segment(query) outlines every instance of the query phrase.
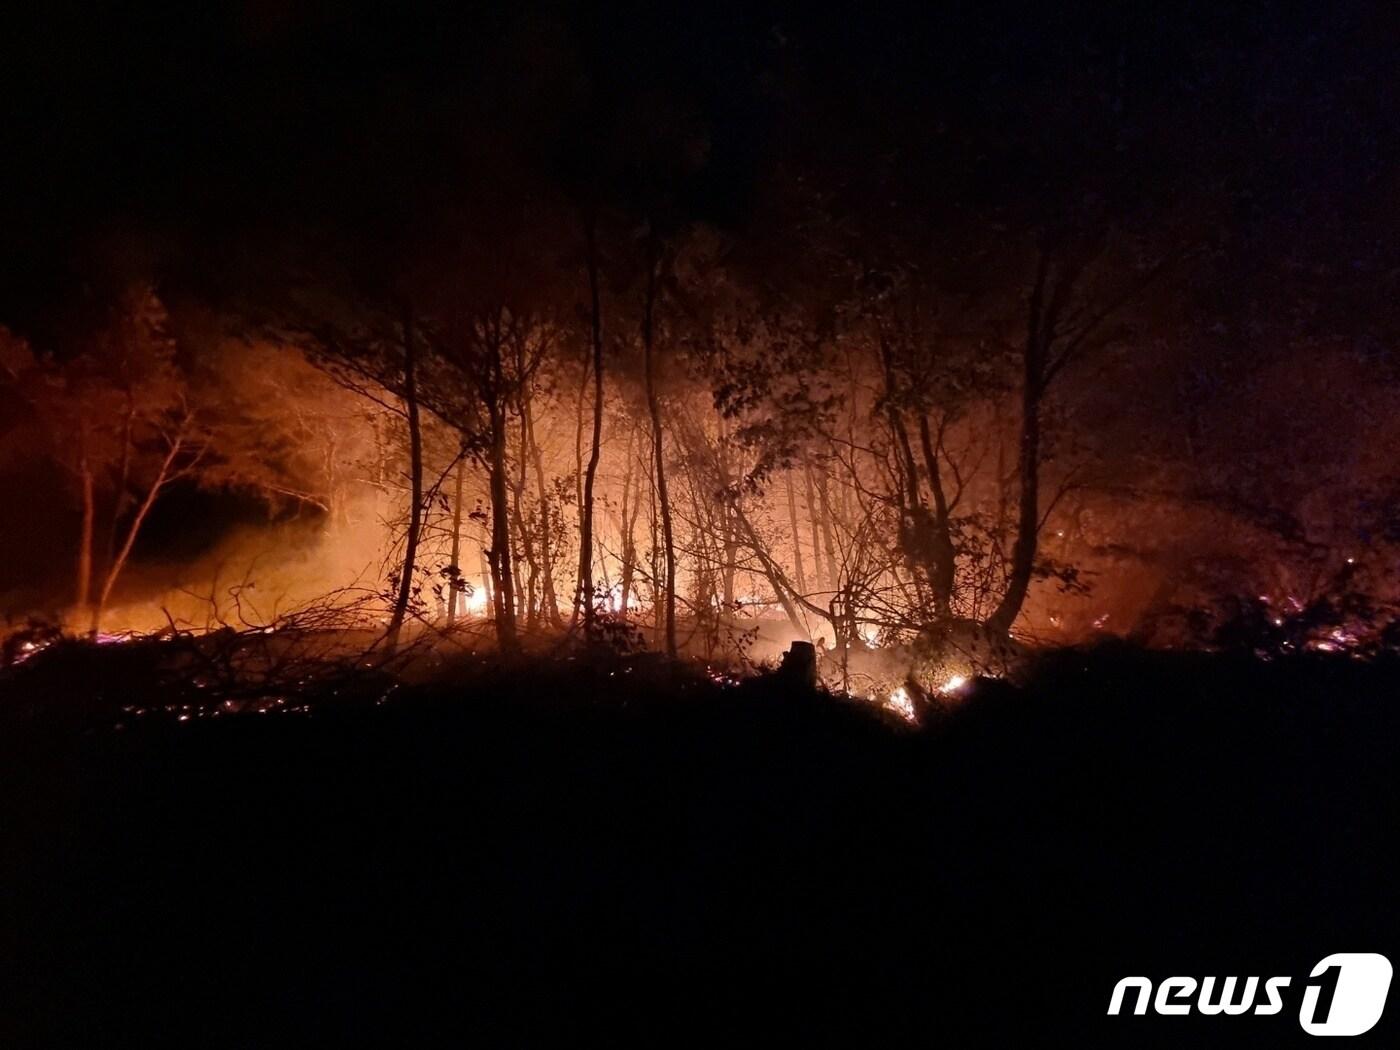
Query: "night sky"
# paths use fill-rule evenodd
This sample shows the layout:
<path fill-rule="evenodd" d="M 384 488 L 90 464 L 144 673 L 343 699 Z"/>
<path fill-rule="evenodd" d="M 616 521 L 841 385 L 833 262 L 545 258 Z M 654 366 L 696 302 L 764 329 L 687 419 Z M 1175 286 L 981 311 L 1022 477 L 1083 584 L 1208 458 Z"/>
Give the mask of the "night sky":
<path fill-rule="evenodd" d="M 189 6 L 40 5 L 9 33 L 3 80 L 5 311 L 15 324 L 74 274 L 91 281 L 114 254 L 156 265 L 172 282 L 212 279 L 211 296 L 229 292 L 217 270 L 270 236 L 283 242 L 318 226 L 432 221 L 433 209 L 457 204 L 483 165 L 509 164 L 569 193 L 583 184 L 618 200 L 630 193 L 624 142 L 662 133 L 690 136 L 699 164 L 675 190 L 685 214 L 741 231 L 761 218 L 765 183 L 779 171 L 803 171 L 849 187 L 875 164 L 891 164 L 907 192 L 925 194 L 945 210 L 1003 210 L 1012 221 L 1046 218 L 1084 192 L 1106 193 L 1127 210 L 1182 199 L 1213 225 L 1212 248 L 1230 253 L 1240 294 L 1284 268 L 1342 280 L 1383 279 L 1394 270 L 1397 214 L 1395 25 L 1386 5 L 1174 4 L 1160 9 L 1026 4 L 908 5 L 818 13 L 811 5 L 594 6 L 590 5 L 394 5 L 393 10 L 335 4 L 215 3 Z"/>

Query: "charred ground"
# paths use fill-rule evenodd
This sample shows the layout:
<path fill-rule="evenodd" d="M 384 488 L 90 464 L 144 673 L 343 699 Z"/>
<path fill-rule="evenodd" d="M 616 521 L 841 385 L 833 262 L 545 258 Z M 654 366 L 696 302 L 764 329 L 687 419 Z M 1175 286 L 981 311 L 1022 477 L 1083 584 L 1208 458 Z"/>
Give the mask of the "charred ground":
<path fill-rule="evenodd" d="M 1226 655 L 1155 654 L 1117 648 L 1047 654 L 1023 687 L 980 681 L 962 703 L 911 729 L 853 702 L 760 679 L 733 687 L 644 658 L 464 663 L 436 680 L 407 687 L 367 675 L 362 693 L 297 713 L 129 720 L 126 729 L 10 718 L 3 739 L 5 1028 L 71 1045 L 298 1045 L 366 1036 L 416 1045 L 429 1036 L 517 1043 L 547 1035 L 656 1043 L 695 1037 L 899 1036 L 959 1046 L 1066 1034 L 1080 1045 L 1278 1045 L 1300 1037 L 1294 998 L 1278 1018 L 1105 1018 L 1112 984 L 1127 974 L 1293 974 L 1295 999 L 1310 966 L 1328 952 L 1394 949 L 1400 929 L 1390 858 L 1397 820 L 1395 664 L 1313 654 L 1268 662 Z M 87 666 L 58 653 L 67 688 L 110 689 L 115 672 L 107 649 Z M 4 685 L 7 713 L 49 673 L 38 661 Z M 1369 1037 L 1384 1044 L 1389 1017 Z"/>

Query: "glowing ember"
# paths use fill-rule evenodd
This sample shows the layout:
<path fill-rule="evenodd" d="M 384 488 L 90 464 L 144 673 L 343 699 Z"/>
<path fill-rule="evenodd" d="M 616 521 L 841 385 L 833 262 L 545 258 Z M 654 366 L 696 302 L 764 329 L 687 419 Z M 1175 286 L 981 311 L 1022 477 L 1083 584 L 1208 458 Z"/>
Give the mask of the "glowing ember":
<path fill-rule="evenodd" d="M 965 676 L 958 674 L 952 675 L 939 686 L 938 691 L 943 694 L 951 694 L 956 692 L 966 685 L 967 681 Z"/>
<path fill-rule="evenodd" d="M 47 643 L 43 644 L 30 640 L 25 640 L 19 644 L 12 658 L 13 663 L 17 666 L 27 660 L 35 654 L 45 648 Z"/>
<path fill-rule="evenodd" d="M 710 667 L 706 667 L 706 676 L 713 682 L 719 685 L 727 687 L 733 687 L 741 684 L 741 680 L 738 676 L 723 670 Z"/>

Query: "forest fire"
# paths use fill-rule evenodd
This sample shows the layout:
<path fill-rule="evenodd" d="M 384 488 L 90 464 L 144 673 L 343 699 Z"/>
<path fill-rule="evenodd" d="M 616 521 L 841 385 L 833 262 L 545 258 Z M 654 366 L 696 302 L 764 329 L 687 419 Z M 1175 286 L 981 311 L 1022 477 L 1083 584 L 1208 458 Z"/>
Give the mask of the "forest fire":
<path fill-rule="evenodd" d="M 1077 469 L 1015 452 L 1044 425 L 1041 405 L 1020 406 L 1015 357 L 989 361 L 918 341 L 903 312 L 937 303 L 930 289 L 886 290 L 862 307 L 876 315 L 798 353 L 776 334 L 802 322 L 798 303 L 771 317 L 752 309 L 740 288 L 697 286 L 708 314 L 682 316 L 666 288 L 704 262 L 706 232 L 662 246 L 638 287 L 600 287 L 586 272 L 575 292 L 596 293 L 626 350 L 600 362 L 588 331 L 570 330 L 555 305 L 514 286 L 463 316 L 460 300 L 423 297 L 412 320 L 374 327 L 374 303 L 308 315 L 302 304 L 251 340 L 209 331 L 205 312 L 183 316 L 149 283 L 126 289 L 78 358 L 58 359 L 10 332 L 0 336 L 19 431 L 79 493 L 77 534 L 7 611 L 13 622 L 36 616 L 101 644 L 164 631 L 275 629 L 287 609 L 316 610 L 321 630 L 360 631 L 367 617 L 382 625 L 382 644 L 446 632 L 509 650 L 625 629 L 667 656 L 772 664 L 794 638 L 819 642 L 832 688 L 845 688 L 852 669 L 884 680 L 967 657 L 926 689 L 952 695 L 971 673 L 1003 673 L 1010 657 L 993 638 L 1074 643 L 1115 628 L 1163 645 L 1210 644 L 1245 630 L 1257 649 L 1368 653 L 1383 642 L 1392 582 L 1349 555 L 1319 564 L 1258 563 L 1260 574 L 1311 574 L 1308 592 L 1258 598 L 1264 616 L 1212 607 L 1205 579 L 1106 579 L 1100 550 L 1121 550 L 1138 509 L 1075 482 Z M 196 493 L 253 501 L 271 524 L 209 530 L 193 553 L 163 558 L 149 532 L 166 532 Z M 1066 282 L 1054 291 L 1092 314 L 1102 292 Z M 932 369 L 960 392 L 951 402 L 912 381 Z M 1195 531 L 1224 520 L 1211 508 L 1181 518 Z M 40 647 L 19 629 L 12 664 Z M 77 567 L 68 601 L 60 601 L 64 563 Z M 1045 339 L 1074 345 L 1088 333 L 1066 329 Z M 1257 528 L 1244 541 L 1259 552 Z"/>
<path fill-rule="evenodd" d="M 1388 4 L 899 4 L 326 3 L 321 0 L 210 0 L 193 4 L 13 4 L 4 21 L 0 189 L 0 1047 L 659 1046 L 697 1042 L 963 1047 L 1170 1045 L 1190 1000 L 1187 1042 L 1283 1046 L 1299 1034 L 1363 1034 L 1400 1046 L 1384 997 L 1400 923 L 1391 855 L 1400 844 L 1400 26 Z M 1268 1010 L 1234 1002 L 1242 980 L 1166 974 L 1272 973 Z"/>
<path fill-rule="evenodd" d="M 672 658 L 769 665 L 796 639 L 818 644 L 843 689 L 853 670 L 886 682 L 925 668 L 935 693 L 950 674 L 1005 673 L 1022 645 L 1079 644 L 1111 633 L 1153 646 L 1368 653 L 1387 646 L 1400 585 L 1384 558 L 1356 559 L 1353 535 L 1392 536 L 1389 462 L 1360 460 L 1324 494 L 1275 485 L 1268 500 L 1238 497 L 1230 472 L 1252 436 L 1230 434 L 1206 465 L 1164 450 L 1152 429 L 1111 431 L 1073 407 L 1100 399 L 1103 370 L 1137 386 L 1157 368 L 1195 374 L 1187 334 L 1162 316 L 1161 284 L 1178 245 L 1138 240 L 1090 215 L 1083 230 L 1056 240 L 1000 236 L 980 248 L 994 271 L 955 289 L 924 278 L 927 249 L 868 218 L 869 274 L 828 278 L 817 296 L 798 273 L 763 295 L 738 248 L 720 264 L 720 232 L 702 221 L 633 237 L 621 206 L 578 221 L 567 198 L 515 199 L 494 185 L 501 206 L 454 231 L 434 282 L 417 277 L 388 299 L 327 261 L 313 281 L 288 271 L 255 310 L 147 276 L 127 277 L 62 340 L 0 328 L 0 377 L 16 484 L 37 484 L 36 520 L 15 525 L 43 539 L 0 591 L 18 638 L 31 618 L 98 643 L 151 632 L 276 628 L 288 609 L 310 610 L 327 632 L 381 624 L 384 648 L 434 632 L 509 651 L 623 637 Z M 1213 403 L 1177 391 L 1152 410 L 1226 431 L 1240 407 L 1227 391 Z M 1296 420 L 1307 407 L 1292 399 L 1313 361 L 1300 352 L 1260 379 L 1280 392 L 1260 410 Z M 846 234 L 801 213 L 793 219 L 801 252 L 840 256 Z M 1368 384 L 1379 427 L 1400 419 L 1400 392 Z M 1183 347 L 1167 365 L 1133 355 L 1143 332 Z M 1340 355 L 1329 372 L 1344 390 L 1361 390 L 1365 369 Z M 1352 436 L 1333 426 L 1309 435 L 1308 447 L 1343 448 Z M 771 245 L 753 232 L 754 261 Z"/>

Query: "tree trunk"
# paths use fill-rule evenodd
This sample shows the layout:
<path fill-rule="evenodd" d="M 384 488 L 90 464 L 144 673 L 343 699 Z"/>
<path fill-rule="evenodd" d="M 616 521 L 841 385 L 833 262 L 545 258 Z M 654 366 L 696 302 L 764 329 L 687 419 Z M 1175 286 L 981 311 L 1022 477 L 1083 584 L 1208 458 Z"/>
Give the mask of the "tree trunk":
<path fill-rule="evenodd" d="M 531 525 L 525 510 L 525 493 L 527 481 L 527 448 L 528 442 L 526 412 L 525 406 L 528 395 L 522 390 L 519 417 L 519 445 L 517 467 L 513 489 L 513 516 L 515 530 L 519 538 L 520 560 L 524 563 L 526 571 L 526 586 L 518 601 L 518 608 L 526 623 L 527 630 L 536 627 L 537 599 L 537 590 L 539 575 L 539 564 L 536 557 Z"/>
<path fill-rule="evenodd" d="M 629 427 L 620 517 L 621 539 L 621 562 L 619 578 L 618 612 L 625 617 L 628 613 L 636 565 L 635 532 L 635 523 L 640 503 L 640 480 L 635 481 L 634 443 L 637 430 Z"/>
<path fill-rule="evenodd" d="M 480 550 L 480 572 L 482 584 L 482 592 L 484 597 L 483 608 L 494 608 L 495 599 L 492 575 L 492 570 L 486 549 L 483 546 Z"/>
<path fill-rule="evenodd" d="M 664 636 L 665 652 L 673 659 L 677 656 L 675 591 L 676 571 L 673 526 L 665 469 L 662 421 L 656 388 L 654 354 L 654 313 L 657 295 L 657 264 L 654 254 L 650 261 L 643 323 L 645 382 L 654 458 L 655 479 L 661 524 L 665 578 L 663 596 L 664 604 Z"/>
<path fill-rule="evenodd" d="M 1022 401 L 1022 425 L 1018 458 L 1019 502 L 1016 537 L 1013 546 L 1006 590 L 1000 603 L 988 621 L 988 627 L 998 633 L 1008 633 L 1020 612 L 1027 595 L 1037 549 L 1039 521 L 1038 485 L 1039 477 L 1040 407 L 1039 377 L 1030 371 L 1029 356 Z"/>
<path fill-rule="evenodd" d="M 465 465 L 465 455 L 458 462 L 455 473 L 451 551 L 449 570 L 449 598 L 447 614 L 447 623 L 450 628 L 455 622 L 461 595 L 463 575 L 460 563 L 463 484 L 463 476 Z"/>
<path fill-rule="evenodd" d="M 133 393 L 128 385 L 126 392 L 126 410 L 123 421 L 122 442 L 122 453 L 117 475 L 114 501 L 105 549 L 105 556 L 109 565 L 115 556 L 120 522 L 130 498 L 130 478 L 133 456 L 133 435 L 135 424 L 136 410 Z"/>
<path fill-rule="evenodd" d="M 830 621 L 831 617 L 795 591 L 774 559 L 770 556 L 752 524 L 733 498 L 729 496 L 728 502 L 739 530 L 751 552 L 755 555 L 790 623 L 800 636 L 809 637 L 810 632 L 799 613 L 797 603 L 801 603 L 804 608 L 817 614 Z"/>
<path fill-rule="evenodd" d="M 1048 308 L 1044 299 L 1049 273 L 1048 253 L 1042 252 L 1031 297 L 1023 359 L 1021 430 L 1018 455 L 1019 503 L 1016 534 L 1006 588 L 1001 601 L 987 621 L 988 628 L 997 634 L 1007 634 L 1020 612 L 1027 594 L 1035 560 L 1039 526 L 1038 482 L 1039 476 L 1040 412 L 1045 380 L 1046 341 L 1053 328 L 1058 293 L 1051 293 Z"/>
<path fill-rule="evenodd" d="M 801 539 L 799 529 L 794 488 L 791 470 L 788 470 L 786 479 L 787 499 L 793 548 L 795 577 L 798 590 L 802 593 L 806 593 L 806 583 L 802 555 Z"/>
<path fill-rule="evenodd" d="M 946 504 L 941 483 L 941 473 L 928 430 L 926 417 L 920 414 L 922 447 L 929 486 L 935 497 L 935 511 L 931 514 L 924 500 L 908 428 L 897 398 L 900 391 L 891 348 L 882 330 L 879 336 L 880 359 L 885 378 L 886 410 L 899 474 L 900 542 L 915 579 L 916 589 L 922 598 L 921 575 L 932 593 L 933 615 L 937 621 L 950 618 L 954 574 Z"/>
<path fill-rule="evenodd" d="M 805 489 L 805 499 L 810 528 L 815 577 L 814 582 L 815 589 L 822 591 L 829 590 L 829 585 L 824 572 L 820 546 L 820 530 L 816 505 L 815 488 L 811 466 L 804 453 L 803 462 Z"/>
<path fill-rule="evenodd" d="M 692 642 L 697 635 L 701 641 L 705 658 L 710 659 L 715 651 L 721 626 L 730 612 L 719 603 L 715 588 L 715 568 L 719 561 L 716 551 L 716 537 L 719 531 L 715 526 L 715 508 L 702 494 L 694 470 L 681 475 L 682 485 L 688 492 L 694 526 L 691 554 L 693 569 L 691 576 L 692 586 L 690 602 L 694 624 L 690 638 Z"/>
<path fill-rule="evenodd" d="M 79 615 L 88 610 L 90 600 L 95 512 L 94 479 L 86 453 L 86 438 L 82 436 L 84 448 L 81 454 L 79 469 L 82 503 L 82 518 L 78 552 L 75 600 L 75 607 Z"/>
<path fill-rule="evenodd" d="M 593 551 L 593 516 L 594 488 L 600 456 L 604 402 L 603 371 L 603 345 L 600 282 L 595 220 L 590 214 L 585 221 L 586 250 L 591 312 L 591 342 L 594 395 L 592 434 L 588 464 L 585 474 L 581 514 L 579 577 L 576 607 L 582 603 L 586 635 L 592 640 L 595 633 L 596 614 L 592 567 Z"/>
<path fill-rule="evenodd" d="M 582 536 L 584 496 L 583 492 L 584 468 L 583 442 L 585 407 L 588 383 L 592 372 L 591 357 L 582 370 L 576 405 L 575 421 L 574 466 L 575 505 L 579 524 L 580 540 Z M 580 619 L 582 603 L 580 599 L 582 583 L 581 575 L 577 571 L 574 587 L 574 598 L 571 604 L 569 628 L 571 633 Z"/>
<path fill-rule="evenodd" d="M 550 505 L 546 485 L 542 453 L 534 435 L 533 411 L 526 407 L 526 434 L 535 468 L 539 504 L 541 549 L 540 553 L 542 576 L 541 610 L 544 618 L 548 624 L 558 627 L 561 621 L 553 574 L 552 526 Z"/>
<path fill-rule="evenodd" d="M 942 481 L 939 451 L 932 440 L 926 415 L 920 415 L 920 441 L 930 486 L 934 499 L 934 513 L 932 523 L 930 581 L 933 592 L 936 614 L 942 619 L 951 618 L 951 604 L 956 575 L 956 554 L 952 539 L 949 505 Z"/>
<path fill-rule="evenodd" d="M 657 493 L 654 475 L 655 471 L 655 455 L 648 455 L 648 476 L 651 483 L 648 487 L 649 500 L 650 562 L 650 575 L 652 610 L 652 644 L 656 645 L 661 641 L 663 630 L 663 603 L 660 599 L 660 581 L 662 574 L 660 549 L 659 514 L 657 507 Z"/>
<path fill-rule="evenodd" d="M 93 606 L 89 631 L 90 637 L 95 640 L 100 633 L 100 620 L 115 584 L 130 554 L 140 529 L 147 517 L 160 491 L 168 481 L 175 461 L 182 447 L 183 439 L 178 436 L 172 441 L 170 448 L 135 515 L 126 531 L 124 541 L 109 565 L 97 601 Z"/>
<path fill-rule="evenodd" d="M 502 649 L 514 648 L 516 641 L 516 614 L 509 518 L 505 420 L 503 407 L 493 401 L 488 407 L 491 431 L 489 479 L 492 509 L 492 545 L 488 554 L 492 575 L 497 640 Z"/>
<path fill-rule="evenodd" d="M 718 515 L 709 514 L 709 529 L 715 551 L 714 563 L 718 564 L 723 611 L 730 612 L 737 610 L 738 602 L 736 590 L 738 557 L 737 527 L 732 520 L 734 516 L 728 505 L 728 500 L 720 504 Z M 730 454 L 731 444 L 726 420 L 721 416 L 718 420 L 718 443 L 716 455 L 723 478 L 732 477 Z"/>
<path fill-rule="evenodd" d="M 423 459 L 422 433 L 416 382 L 416 348 L 411 310 L 405 309 L 403 322 L 404 358 L 404 385 L 403 398 L 408 425 L 410 448 L 410 512 L 403 565 L 396 596 L 386 634 L 386 649 L 389 656 L 395 652 L 410 602 L 422 525 Z"/>
<path fill-rule="evenodd" d="M 842 567 L 837 557 L 832 528 L 832 513 L 828 493 L 827 471 L 823 466 L 817 474 L 818 495 L 821 511 L 822 537 L 832 589 L 837 590 L 841 585 Z"/>

